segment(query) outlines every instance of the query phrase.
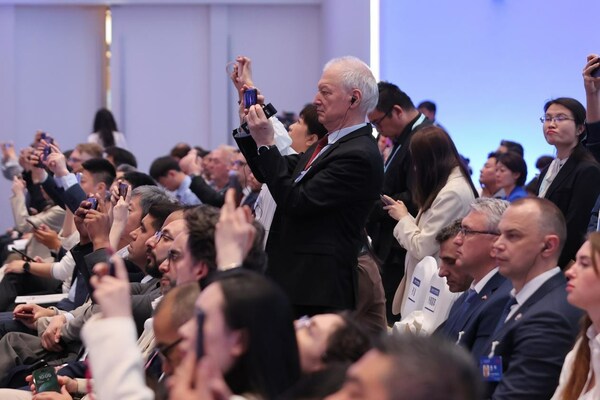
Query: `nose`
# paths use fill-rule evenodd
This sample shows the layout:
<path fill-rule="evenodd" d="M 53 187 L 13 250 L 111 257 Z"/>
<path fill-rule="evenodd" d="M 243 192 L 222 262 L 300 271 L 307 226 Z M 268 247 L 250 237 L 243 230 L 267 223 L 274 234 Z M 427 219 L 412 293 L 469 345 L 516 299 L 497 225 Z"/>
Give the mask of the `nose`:
<path fill-rule="evenodd" d="M 575 276 L 575 270 L 574 272 L 575 267 L 577 264 L 577 262 L 575 262 L 569 269 L 565 271 L 565 275 L 569 280 L 574 278 Z"/>
<path fill-rule="evenodd" d="M 444 264 L 441 264 L 438 273 L 439 277 L 445 277 L 449 276 L 449 274 L 447 268 L 442 265 Z"/>
<path fill-rule="evenodd" d="M 459 232 L 455 237 L 453 240 L 453 243 L 458 246 L 462 246 L 463 242 L 463 235 Z"/>
<path fill-rule="evenodd" d="M 164 274 L 170 272 L 171 266 L 170 267 L 171 262 L 169 261 L 168 261 L 161 263 L 159 266 L 159 271 L 160 271 Z"/>

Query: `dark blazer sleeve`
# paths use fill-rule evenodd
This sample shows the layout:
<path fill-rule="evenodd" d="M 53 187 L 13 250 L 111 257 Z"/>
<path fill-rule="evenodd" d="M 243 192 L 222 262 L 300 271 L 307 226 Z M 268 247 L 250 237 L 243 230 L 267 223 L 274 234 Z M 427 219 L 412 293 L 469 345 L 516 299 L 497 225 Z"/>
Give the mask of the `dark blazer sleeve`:
<path fill-rule="evenodd" d="M 46 180 L 42 184 L 42 186 L 48 195 L 58 205 L 63 209 L 66 207 L 74 213 L 77 209 L 83 200 L 84 200 L 88 197 L 79 184 L 76 184 L 72 186 L 65 191 L 56 184 L 54 178 L 49 175 Z"/>
<path fill-rule="evenodd" d="M 221 207 L 224 203 L 224 194 L 217 191 L 207 184 L 205 180 L 200 176 L 196 176 L 191 179 L 190 189 L 203 203 L 217 207 Z"/>
<path fill-rule="evenodd" d="M 590 151 L 597 161 L 600 162 L 600 121 L 595 122 L 586 124 L 587 131 L 587 135 L 585 144 L 586 148 Z"/>
<path fill-rule="evenodd" d="M 54 203 L 64 209 L 65 209 L 65 204 L 62 195 L 63 189 L 58 186 L 51 175 L 48 175 L 46 179 L 41 184 L 47 195 L 51 198 Z"/>

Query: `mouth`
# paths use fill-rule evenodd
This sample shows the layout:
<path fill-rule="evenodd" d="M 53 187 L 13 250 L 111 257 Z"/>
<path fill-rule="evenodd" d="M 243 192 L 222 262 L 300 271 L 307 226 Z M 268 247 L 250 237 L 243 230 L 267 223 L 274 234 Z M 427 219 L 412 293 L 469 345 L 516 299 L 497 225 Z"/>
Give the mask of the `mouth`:
<path fill-rule="evenodd" d="M 571 284 L 567 284 L 566 286 L 566 290 L 569 294 L 575 287 Z"/>

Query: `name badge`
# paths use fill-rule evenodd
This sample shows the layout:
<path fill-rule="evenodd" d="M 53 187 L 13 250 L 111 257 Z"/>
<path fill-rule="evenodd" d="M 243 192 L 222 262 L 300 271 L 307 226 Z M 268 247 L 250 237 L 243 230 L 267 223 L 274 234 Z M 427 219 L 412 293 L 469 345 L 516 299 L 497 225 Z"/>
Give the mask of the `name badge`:
<path fill-rule="evenodd" d="M 499 382 L 502 378 L 502 356 L 494 356 L 492 357 L 481 357 L 479 363 L 479 368 L 483 378 L 487 382 Z"/>

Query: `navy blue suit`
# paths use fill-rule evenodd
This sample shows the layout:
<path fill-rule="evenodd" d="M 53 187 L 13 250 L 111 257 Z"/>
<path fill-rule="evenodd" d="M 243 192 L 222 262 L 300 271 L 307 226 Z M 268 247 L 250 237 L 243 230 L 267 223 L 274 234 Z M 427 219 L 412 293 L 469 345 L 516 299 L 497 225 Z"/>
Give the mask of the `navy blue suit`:
<path fill-rule="evenodd" d="M 458 339 L 459 332 L 463 332 L 459 344 L 471 351 L 474 347 L 480 351 L 482 351 L 481 347 L 485 346 L 496 325 L 505 303 L 508 299 L 512 284 L 497 272 L 484 286 L 480 292 L 472 302 L 470 307 L 461 315 L 457 315 L 467 294 L 466 292 L 458 298 L 451 310 L 447 321 L 435 332 L 454 342 Z"/>
<path fill-rule="evenodd" d="M 494 355 L 502 357 L 503 376 L 500 382 L 488 382 L 487 395 L 495 400 L 505 399 L 518 400 L 550 399 L 558 384 L 559 377 L 566 354 L 572 349 L 579 329 L 578 322 L 582 314 L 581 310 L 570 305 L 566 299 L 566 279 L 561 272 L 549 279 L 521 305 L 501 328 L 491 336 L 482 353 L 474 354 L 477 358 L 488 355 L 494 341 L 498 342 Z"/>

